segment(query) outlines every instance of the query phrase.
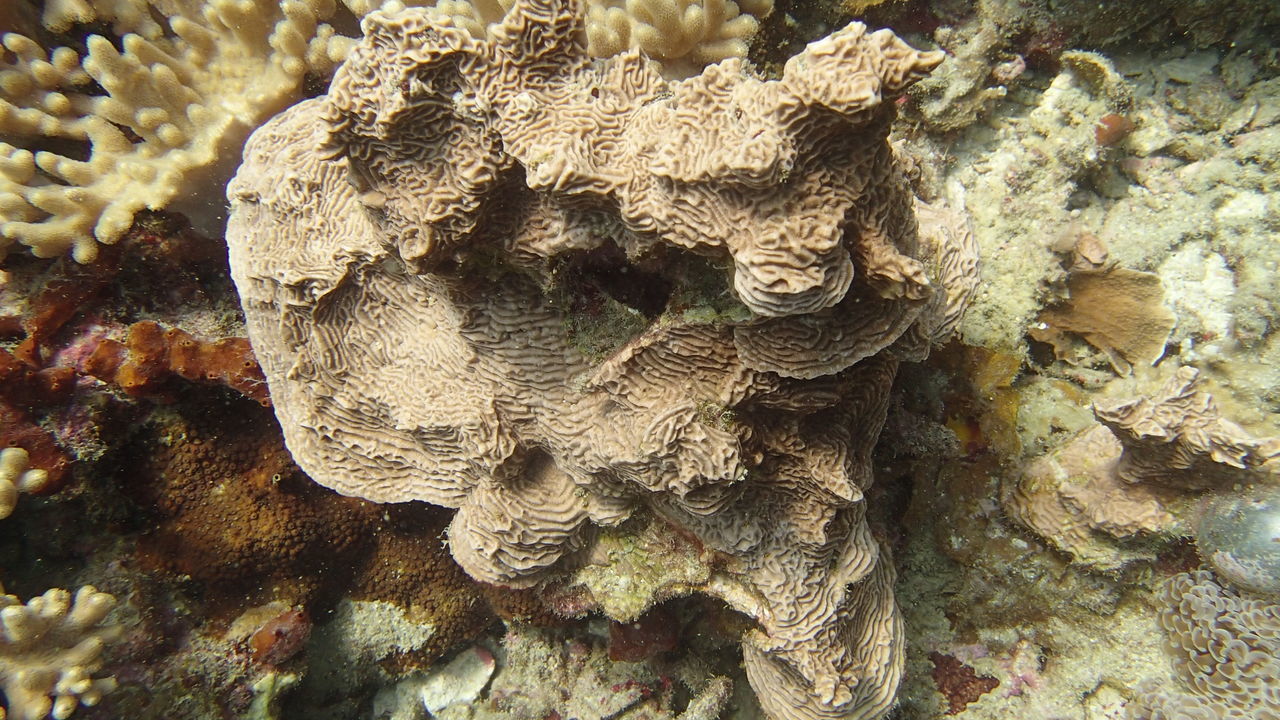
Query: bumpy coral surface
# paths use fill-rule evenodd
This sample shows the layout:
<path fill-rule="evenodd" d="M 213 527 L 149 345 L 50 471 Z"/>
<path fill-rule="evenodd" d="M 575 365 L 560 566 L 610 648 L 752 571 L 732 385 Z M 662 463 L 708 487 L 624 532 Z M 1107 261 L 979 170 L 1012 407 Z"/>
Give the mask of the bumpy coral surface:
<path fill-rule="evenodd" d="M 223 384 L 264 405 L 270 404 L 265 381 L 247 340 L 243 338 L 226 338 L 210 341 L 195 337 L 179 328 L 166 329 L 152 321 L 141 321 L 130 326 L 125 342 L 103 338 L 84 364 L 86 372 L 107 382 L 117 384 L 128 394 L 141 397 L 166 397 L 168 381 L 173 374 L 190 381 Z"/>
<path fill-rule="evenodd" d="M 877 717 L 890 706 L 902 666 L 902 630 L 892 595 L 893 570 L 864 522 L 863 490 L 871 483 L 870 457 L 899 360 L 920 358 L 954 326 L 975 284 L 975 263 L 964 224 L 935 217 L 918 233 L 912 199 L 885 139 L 896 93 L 941 61 L 939 55 L 913 51 L 890 33 L 852 24 L 792 59 L 779 81 L 762 82 L 730 59 L 687 81 L 668 83 L 636 52 L 593 64 L 581 40 L 581 20 L 571 5 L 535 0 L 518 4 L 481 40 L 430 11 L 375 12 L 365 19 L 366 36 L 337 74 L 327 97 L 299 104 L 255 133 L 231 187 L 230 259 L 253 341 L 290 449 L 309 475 L 340 492 L 383 502 L 421 500 L 458 509 L 449 529 L 449 550 L 473 578 L 510 587 L 531 587 L 583 562 L 597 526 L 613 526 L 646 509 L 699 538 L 723 568 L 704 588 L 759 621 L 744 644 L 747 672 L 767 711 L 777 718 Z M 637 321 L 594 361 L 579 348 L 577 332 L 607 306 Z"/>
<path fill-rule="evenodd" d="M 227 409 L 174 417 L 156 425 L 153 438 L 143 434 L 138 452 L 148 460 L 126 479 L 125 492 L 152 516 L 155 530 L 140 542 L 144 553 L 163 567 L 205 582 L 215 596 L 238 593 L 249 587 L 267 592 L 269 599 L 308 600 L 314 584 L 324 579 L 319 570 L 331 562 L 350 573 L 362 545 L 366 544 L 372 514 L 355 501 L 320 492 L 303 478 L 282 447 L 267 412 L 242 402 Z"/>

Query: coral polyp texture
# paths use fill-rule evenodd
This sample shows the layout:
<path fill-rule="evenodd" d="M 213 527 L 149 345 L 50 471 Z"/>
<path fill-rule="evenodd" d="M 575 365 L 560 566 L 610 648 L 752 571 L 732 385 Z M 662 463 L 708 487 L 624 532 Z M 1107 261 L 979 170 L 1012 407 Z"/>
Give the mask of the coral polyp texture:
<path fill-rule="evenodd" d="M 119 626 L 102 623 L 115 603 L 113 596 L 86 585 L 73 595 L 66 590 L 54 589 L 23 604 L 14 595 L 0 595 L 0 621 L 4 625 L 0 637 L 0 686 L 5 694 L 7 720 L 38 720 L 69 717 L 79 704 L 94 705 L 116 685 L 113 678 L 94 678 L 101 665 L 101 655 L 105 645 L 119 634 Z"/>
<path fill-rule="evenodd" d="M 715 556 L 716 570 L 698 590 L 718 596 L 758 622 L 743 640 L 747 674 L 767 712 L 775 718 L 878 717 L 891 705 L 903 665 L 902 629 L 892 592 L 893 568 L 865 522 L 864 491 L 872 481 L 870 461 L 899 361 L 921 358 L 954 327 L 976 285 L 976 260 L 964 221 L 935 207 L 917 231 L 915 204 L 886 139 L 896 95 L 942 60 L 854 22 L 790 60 L 779 81 L 763 82 L 731 58 L 688 80 L 669 82 L 637 51 L 593 63 L 576 6 L 552 0 L 521 0 L 481 39 L 431 11 L 374 12 L 326 97 L 300 102 L 255 133 L 228 193 L 233 208 L 228 230 L 232 272 L 287 445 L 308 475 L 339 492 L 381 502 L 420 500 L 457 509 L 447 534 L 454 559 L 478 580 L 510 587 L 539 587 L 588 562 L 597 531 L 646 514 L 678 528 Z"/>

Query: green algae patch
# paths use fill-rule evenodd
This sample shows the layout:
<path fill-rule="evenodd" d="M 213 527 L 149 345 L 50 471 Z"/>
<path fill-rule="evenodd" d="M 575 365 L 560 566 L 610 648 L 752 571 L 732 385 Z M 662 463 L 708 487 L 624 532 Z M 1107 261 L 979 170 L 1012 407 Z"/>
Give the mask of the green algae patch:
<path fill-rule="evenodd" d="M 598 536 L 591 563 L 577 571 L 569 584 L 582 586 L 587 590 L 605 615 L 619 622 L 633 622 L 652 606 L 666 599 L 690 593 L 706 585 L 712 573 L 703 550 L 665 524 L 654 519 L 643 522 L 628 522 L 616 528 L 603 529 Z"/>

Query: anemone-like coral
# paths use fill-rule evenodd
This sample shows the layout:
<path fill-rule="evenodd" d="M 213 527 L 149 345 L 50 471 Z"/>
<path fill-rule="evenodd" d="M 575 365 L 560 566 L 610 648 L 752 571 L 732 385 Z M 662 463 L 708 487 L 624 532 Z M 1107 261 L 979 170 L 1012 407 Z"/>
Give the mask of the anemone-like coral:
<path fill-rule="evenodd" d="M 1171 720 L 1178 717 L 1211 720 L 1277 720 L 1280 716 L 1280 608 L 1273 600 L 1243 595 L 1221 585 L 1209 571 L 1199 570 L 1174 576 L 1163 584 L 1157 597 L 1161 605 L 1159 620 L 1167 635 L 1167 648 L 1182 687 L 1145 686 L 1128 709 L 1131 720 Z"/>
<path fill-rule="evenodd" d="M 891 705 L 902 663 L 902 629 L 892 594 L 893 569 L 864 522 L 863 490 L 872 481 L 869 460 L 899 361 L 920 358 L 953 328 L 977 282 L 965 223 L 937 214 L 917 233 L 915 206 L 886 137 L 896 95 L 942 59 L 856 23 L 808 47 L 775 82 L 759 81 L 739 61 L 727 60 L 686 81 L 668 82 L 637 52 L 594 63 L 580 40 L 582 21 L 570 3 L 534 0 L 518 4 L 482 39 L 427 11 L 376 12 L 364 19 L 365 36 L 336 75 L 327 97 L 298 104 L 254 134 L 229 193 L 231 267 L 288 445 L 301 466 L 322 485 L 381 502 L 421 500 L 458 509 L 448 531 L 452 556 L 475 579 L 512 587 L 537 586 L 584 562 L 596 531 L 649 510 L 699 540 L 723 568 L 703 587 L 759 621 L 744 643 L 747 673 L 767 711 L 777 718 L 876 717 Z M 590 323 L 600 295 L 639 320 L 595 360 L 578 351 L 573 332 Z"/>

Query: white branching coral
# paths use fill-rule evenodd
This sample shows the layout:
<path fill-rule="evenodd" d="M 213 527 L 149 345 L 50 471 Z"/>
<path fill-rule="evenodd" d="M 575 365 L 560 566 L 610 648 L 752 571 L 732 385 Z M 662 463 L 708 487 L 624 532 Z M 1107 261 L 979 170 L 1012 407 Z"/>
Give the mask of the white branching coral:
<path fill-rule="evenodd" d="M 5 706 L 0 708 L 0 720 L 35 720 L 68 718 L 79 704 L 95 705 L 105 692 L 115 688 L 115 679 L 92 677 L 100 669 L 102 649 L 119 634 L 119 627 L 102 623 L 116 602 L 113 596 L 86 585 L 73 595 L 64 589 L 52 589 L 24 604 L 15 595 L 6 595 L 0 587 L 0 686 L 5 698 Z M 28 452 L 20 448 L 7 448 L 0 452 L 0 518 L 7 517 L 13 511 L 19 492 L 37 491 L 47 480 L 47 471 L 30 467 Z"/>
<path fill-rule="evenodd" d="M 59 719 L 69 717 L 78 705 L 94 705 L 116 685 L 114 679 L 92 677 L 100 669 L 103 647 L 119 633 L 118 626 L 102 624 L 115 602 L 113 596 L 86 585 L 73 595 L 64 589 L 52 589 L 23 605 L 14 595 L 0 595 L 0 684 L 7 699 L 7 720 L 39 720 L 50 717 Z"/>
<path fill-rule="evenodd" d="M 95 259 L 99 243 L 112 244 L 129 228 L 135 211 L 168 207 L 203 181 L 221 185 L 238 156 L 241 143 L 258 124 L 298 99 L 303 78 L 309 70 L 326 72 L 343 50 L 341 39 L 319 21 L 335 9 L 332 1 L 266 3 L 225 0 L 193 1 L 157 0 L 93 4 L 68 0 L 49 4 L 44 22 L 55 30 L 88 20 L 109 23 L 119 39 L 90 35 L 83 56 L 67 46 L 48 50 L 22 34 L 5 34 L 0 62 L 0 167 L 0 249 L 17 242 L 29 246 L 36 256 L 53 257 L 70 251 L 81 263 Z M 221 207 L 177 206 L 198 217 L 220 215 Z"/>
<path fill-rule="evenodd" d="M 48 472 L 42 469 L 29 467 L 29 455 L 25 449 L 13 447 L 0 451 L 0 519 L 8 517 L 13 511 L 16 505 L 19 493 L 24 493 L 38 491 L 48 480 Z"/>

